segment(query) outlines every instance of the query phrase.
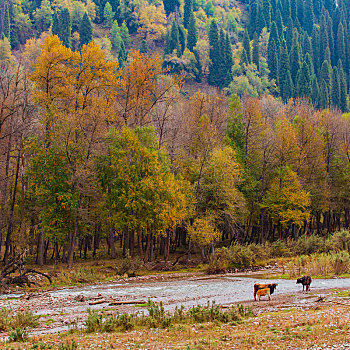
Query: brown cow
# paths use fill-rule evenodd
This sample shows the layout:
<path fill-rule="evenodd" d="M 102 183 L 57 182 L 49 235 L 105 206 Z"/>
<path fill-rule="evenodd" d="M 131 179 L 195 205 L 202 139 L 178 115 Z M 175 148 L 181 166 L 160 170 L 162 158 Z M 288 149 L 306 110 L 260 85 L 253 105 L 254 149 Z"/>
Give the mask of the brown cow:
<path fill-rule="evenodd" d="M 256 300 L 256 295 L 258 290 L 261 289 L 269 288 L 270 292 L 270 294 L 273 294 L 278 284 L 274 283 L 272 284 L 254 284 L 254 300 Z"/>
<path fill-rule="evenodd" d="M 270 288 L 266 288 L 262 289 L 259 289 L 257 292 L 259 302 L 261 298 L 261 297 L 267 295 L 270 301 L 271 299 L 270 292 Z"/>

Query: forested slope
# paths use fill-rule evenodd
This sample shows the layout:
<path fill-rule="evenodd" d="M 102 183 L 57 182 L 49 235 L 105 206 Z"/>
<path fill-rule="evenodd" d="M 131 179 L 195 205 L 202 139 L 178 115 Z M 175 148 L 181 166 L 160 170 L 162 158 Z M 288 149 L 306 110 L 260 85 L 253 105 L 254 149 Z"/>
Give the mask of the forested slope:
<path fill-rule="evenodd" d="M 138 255 L 145 261 L 151 261 L 161 254 L 167 262 L 170 252 L 182 247 L 189 249 L 200 247 L 204 259 L 211 253 L 215 242 L 260 242 L 291 238 L 313 233 L 324 236 L 349 225 L 350 120 L 346 112 L 349 74 L 348 4 L 344 2 L 278 1 L 253 1 L 248 4 L 229 2 L 171 1 L 159 2 L 135 1 L 92 2 L 44 0 L 40 2 L 3 2 L 1 7 L 0 86 L 0 238 L 5 260 L 18 249 L 28 248 L 40 265 L 49 259 L 67 261 L 71 267 L 75 255 L 95 257 L 102 242 L 107 242 L 108 254 L 114 258 L 118 255 L 115 242 L 120 241 L 123 256 Z M 188 88 L 200 83 L 204 90 L 191 94 Z"/>

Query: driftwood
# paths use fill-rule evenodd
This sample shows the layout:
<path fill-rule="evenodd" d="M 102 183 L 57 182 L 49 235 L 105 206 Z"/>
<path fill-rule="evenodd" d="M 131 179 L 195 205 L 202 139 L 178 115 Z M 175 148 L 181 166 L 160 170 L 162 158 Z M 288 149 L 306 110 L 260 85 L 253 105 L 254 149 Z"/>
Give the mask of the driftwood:
<path fill-rule="evenodd" d="M 46 274 L 36 270 L 25 267 L 27 252 L 25 249 L 23 252 L 9 259 L 8 262 L 0 274 L 0 287 L 5 291 L 7 291 L 11 285 L 23 286 L 26 285 L 29 287 L 36 282 L 29 280 L 29 275 L 35 274 L 40 275 L 48 279 L 51 285 L 52 281 L 51 278 Z M 10 276 L 15 273 L 19 274 L 15 276 Z"/>
<path fill-rule="evenodd" d="M 142 300 L 125 300 L 123 301 L 113 301 L 109 303 L 109 306 L 118 305 L 124 305 L 139 304 L 143 304 L 147 303 L 146 301 Z"/>

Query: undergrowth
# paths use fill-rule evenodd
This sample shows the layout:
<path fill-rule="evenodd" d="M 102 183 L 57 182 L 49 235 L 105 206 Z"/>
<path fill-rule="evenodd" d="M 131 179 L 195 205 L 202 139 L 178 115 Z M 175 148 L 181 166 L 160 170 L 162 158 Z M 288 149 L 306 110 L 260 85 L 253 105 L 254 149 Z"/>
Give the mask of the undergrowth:
<path fill-rule="evenodd" d="M 135 328 L 168 328 L 175 324 L 188 323 L 203 323 L 207 322 L 230 323 L 239 323 L 245 318 L 253 315 L 251 309 L 242 305 L 234 306 L 225 310 L 221 309 L 215 302 L 209 303 L 205 306 L 198 305 L 193 307 L 186 311 L 183 306 L 175 308 L 174 312 L 166 312 L 162 302 L 156 303 L 149 300 L 147 304 L 147 314 L 140 312 L 133 314 L 125 314 L 106 315 L 102 312 L 88 310 L 88 317 L 85 322 L 86 332 L 90 333 L 95 332 L 129 331 Z"/>

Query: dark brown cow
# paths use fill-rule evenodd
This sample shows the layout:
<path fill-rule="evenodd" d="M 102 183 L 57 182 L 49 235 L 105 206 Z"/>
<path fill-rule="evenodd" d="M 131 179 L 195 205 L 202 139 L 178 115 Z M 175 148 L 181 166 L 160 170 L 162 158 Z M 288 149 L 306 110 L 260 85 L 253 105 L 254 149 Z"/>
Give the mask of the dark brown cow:
<path fill-rule="evenodd" d="M 297 279 L 296 285 L 297 284 L 302 284 L 303 286 L 303 292 L 304 290 L 305 285 L 306 287 L 306 291 L 309 291 L 310 289 L 310 285 L 312 281 L 311 277 L 309 276 L 304 276 L 302 277 Z"/>
<path fill-rule="evenodd" d="M 268 288 L 270 289 L 270 294 L 273 294 L 278 284 L 274 283 L 272 284 L 254 284 L 254 300 L 256 300 L 256 295 L 258 290 Z"/>

